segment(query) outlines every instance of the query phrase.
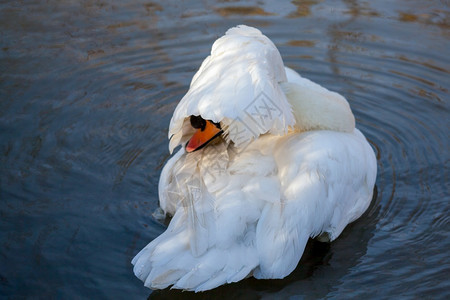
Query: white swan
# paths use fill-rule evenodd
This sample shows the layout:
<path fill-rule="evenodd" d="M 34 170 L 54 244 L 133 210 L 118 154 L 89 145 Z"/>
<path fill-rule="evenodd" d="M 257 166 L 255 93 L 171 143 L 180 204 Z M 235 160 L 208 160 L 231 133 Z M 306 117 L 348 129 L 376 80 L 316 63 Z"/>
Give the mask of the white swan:
<path fill-rule="evenodd" d="M 292 70 L 284 67 L 280 54 L 272 42 L 257 29 L 241 25 L 230 29 L 214 43 L 210 56 L 205 59 L 192 81 L 190 89 L 178 105 L 171 120 L 169 134 L 171 151 L 179 145 L 183 146 L 167 163 L 162 172 L 159 185 L 160 207 L 173 217 L 167 230 L 141 250 L 133 260 L 135 274 L 148 288 L 161 289 L 171 286 L 178 289 L 202 291 L 253 276 L 257 278 L 284 278 L 296 268 L 309 237 L 315 237 L 330 241 L 336 239 L 347 225 L 361 216 L 371 202 L 376 176 L 376 160 L 373 150 L 359 130 L 355 128 L 355 120 L 348 103 L 341 95 L 330 91 L 302 77 Z"/>

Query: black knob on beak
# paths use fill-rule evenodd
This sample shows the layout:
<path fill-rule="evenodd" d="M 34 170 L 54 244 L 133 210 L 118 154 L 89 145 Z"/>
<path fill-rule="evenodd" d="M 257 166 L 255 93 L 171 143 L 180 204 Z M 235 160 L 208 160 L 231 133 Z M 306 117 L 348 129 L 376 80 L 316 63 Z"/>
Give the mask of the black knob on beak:
<path fill-rule="evenodd" d="M 191 116 L 190 119 L 191 126 L 196 129 L 201 129 L 201 131 L 205 131 L 204 130 L 206 126 L 206 121 L 200 116 Z"/>

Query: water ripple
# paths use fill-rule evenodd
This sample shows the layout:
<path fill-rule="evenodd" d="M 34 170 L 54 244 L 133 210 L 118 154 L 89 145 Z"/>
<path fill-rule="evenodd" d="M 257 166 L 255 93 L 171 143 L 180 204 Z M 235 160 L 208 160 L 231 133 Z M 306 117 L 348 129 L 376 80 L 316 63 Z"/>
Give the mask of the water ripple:
<path fill-rule="evenodd" d="M 0 164 L 0 217 L 1 240 L 0 263 L 8 273 L 0 270 L 0 289 L 5 295 L 51 297 L 145 297 L 149 292 L 132 275 L 130 262 L 135 252 L 166 229 L 150 216 L 158 204 L 157 185 L 160 171 L 168 157 L 167 140 L 168 125 L 175 106 L 187 91 L 191 78 L 210 51 L 212 42 L 230 27 L 242 23 L 259 27 L 278 47 L 286 64 L 308 78 L 344 95 L 351 104 L 358 126 L 375 149 L 378 163 L 376 197 L 365 215 L 346 229 L 338 240 L 329 245 L 310 241 L 300 264 L 293 274 L 284 280 L 260 281 L 250 279 L 203 294 L 205 298 L 222 296 L 332 298 L 384 297 L 390 295 L 448 298 L 448 260 L 450 211 L 448 192 L 449 69 L 448 6 L 444 1 L 413 2 L 312 1 L 277 4 L 267 1 L 207 3 L 203 1 L 156 3 L 138 0 L 132 2 L 114 1 L 107 3 L 92 1 L 61 3 L 52 7 L 33 1 L 19 5 L 13 2 L 0 4 L 1 29 L 0 74 Z M 155 298 L 168 296 L 193 297 L 190 293 L 162 291 L 151 294 Z"/>

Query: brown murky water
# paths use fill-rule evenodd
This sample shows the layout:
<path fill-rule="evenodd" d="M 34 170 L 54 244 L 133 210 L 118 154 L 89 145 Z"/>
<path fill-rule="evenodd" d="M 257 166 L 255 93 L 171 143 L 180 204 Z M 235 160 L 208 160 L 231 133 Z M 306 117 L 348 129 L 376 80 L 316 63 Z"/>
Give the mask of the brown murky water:
<path fill-rule="evenodd" d="M 450 16 L 449 1 L 253 1 L 177 1 L 61 1 L 8 1 L 0 4 L 0 292 L 3 297 L 78 298 L 169 298 L 173 297 L 280 298 L 360 298 L 401 297 L 450 298 L 449 224 L 450 218 L 448 182 L 449 82 Z M 348 227 L 339 239 L 329 245 L 311 241 L 301 262 L 293 274 L 284 280 L 260 281 L 250 279 L 198 295 L 168 291 L 152 292 L 134 277 L 130 260 L 140 249 L 165 229 L 150 216 L 158 205 L 157 182 L 161 168 L 168 157 L 167 128 L 174 108 L 188 88 L 191 77 L 209 52 L 213 41 L 238 23 L 258 27 L 278 46 L 286 64 L 306 77 L 342 94 L 350 101 L 360 129 L 370 140 L 378 155 L 378 196 L 362 219 Z"/>

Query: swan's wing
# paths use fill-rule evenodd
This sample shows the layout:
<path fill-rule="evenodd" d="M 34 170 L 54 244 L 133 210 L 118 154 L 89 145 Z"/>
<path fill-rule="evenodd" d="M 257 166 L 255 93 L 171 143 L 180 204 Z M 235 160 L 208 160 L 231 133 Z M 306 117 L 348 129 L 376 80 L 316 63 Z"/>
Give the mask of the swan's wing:
<path fill-rule="evenodd" d="M 329 90 L 307 79 L 302 77 L 292 69 L 286 68 L 285 67 L 288 81 L 280 84 L 291 106 L 296 121 L 295 128 L 300 131 L 323 130 L 328 130 L 346 132 L 350 133 L 354 131 L 355 125 L 355 120 L 349 104 L 343 96 L 335 92 Z"/>
<path fill-rule="evenodd" d="M 250 160 L 243 158 L 231 169 L 236 174 L 230 178 L 224 173 L 220 178 L 214 170 L 213 164 L 220 159 L 220 153 L 204 153 L 207 151 L 200 151 L 189 154 L 189 156 L 198 154 L 203 157 L 198 160 L 198 171 L 202 178 L 201 182 L 193 182 L 187 181 L 181 186 L 182 192 L 180 196 L 182 200 L 175 206 L 175 214 L 166 231 L 144 248 L 133 260 L 135 274 L 150 288 L 164 288 L 171 285 L 175 288 L 199 291 L 210 289 L 223 284 L 241 280 L 250 274 L 258 264 L 254 242 L 256 222 L 260 215 L 259 199 L 255 199 L 255 195 L 261 195 L 267 198 L 261 190 L 262 187 L 269 188 L 270 180 L 265 181 L 254 174 L 247 174 L 243 169 L 247 168 L 254 171 L 261 177 L 270 173 L 275 166 L 273 159 L 267 163 L 254 155 L 250 155 Z M 182 180 L 183 169 L 179 169 L 171 176 Z M 216 198 L 212 202 L 210 197 L 213 190 Z M 272 181 L 277 182 L 276 178 L 272 175 Z M 261 155 L 259 151 L 255 150 L 255 154 Z M 207 187 L 202 179 L 209 183 Z M 221 184 L 213 181 L 224 181 Z M 274 187 L 278 192 L 280 187 Z"/>
<path fill-rule="evenodd" d="M 314 237 L 323 232 L 327 232 L 332 240 L 338 237 L 347 224 L 361 216 L 368 206 L 371 200 L 376 173 L 376 160 L 372 149 L 359 131 L 355 130 L 352 134 L 326 131 L 317 131 L 293 135 L 277 146 L 278 150 L 275 154 L 278 166 L 282 192 L 281 201 L 277 203 L 267 204 L 258 223 L 256 235 L 257 247 L 261 266 L 253 273 L 256 278 L 282 278 L 288 275 L 297 265 L 309 237 Z"/>

